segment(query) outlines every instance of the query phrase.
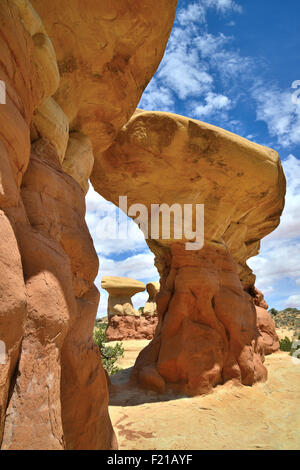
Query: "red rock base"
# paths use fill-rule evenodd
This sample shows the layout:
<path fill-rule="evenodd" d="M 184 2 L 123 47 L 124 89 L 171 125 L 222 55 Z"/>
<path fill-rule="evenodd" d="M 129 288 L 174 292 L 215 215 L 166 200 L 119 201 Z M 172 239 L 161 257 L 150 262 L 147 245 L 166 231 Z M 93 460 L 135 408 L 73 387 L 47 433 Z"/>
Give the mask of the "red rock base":
<path fill-rule="evenodd" d="M 112 341 L 134 339 L 147 339 L 151 340 L 154 336 L 156 327 L 158 322 L 158 316 L 141 316 L 125 315 L 121 316 L 115 315 L 110 318 L 108 327 L 106 331 L 106 336 L 108 341 Z"/>
<path fill-rule="evenodd" d="M 173 244 L 171 249 L 160 247 L 161 252 L 156 250 L 156 261 L 161 273 L 161 290 L 157 300 L 159 320 L 154 339 L 139 355 L 135 364 L 131 379 L 135 383 L 144 388 L 162 392 L 168 389 L 189 395 L 208 393 L 214 386 L 233 380 L 245 385 L 250 385 L 266 379 L 267 371 L 263 364 L 264 360 L 264 351 L 261 338 L 256 323 L 256 311 L 250 296 L 242 287 L 237 271 L 237 267 L 229 252 L 224 246 L 217 244 L 209 244 L 199 251 L 186 251 L 182 244 Z"/>
<path fill-rule="evenodd" d="M 263 340 L 264 355 L 269 355 L 279 350 L 280 348 L 279 339 L 277 335 L 275 327 L 275 323 L 270 314 L 266 309 L 256 306 L 257 318 L 257 324 L 258 328 Z"/>

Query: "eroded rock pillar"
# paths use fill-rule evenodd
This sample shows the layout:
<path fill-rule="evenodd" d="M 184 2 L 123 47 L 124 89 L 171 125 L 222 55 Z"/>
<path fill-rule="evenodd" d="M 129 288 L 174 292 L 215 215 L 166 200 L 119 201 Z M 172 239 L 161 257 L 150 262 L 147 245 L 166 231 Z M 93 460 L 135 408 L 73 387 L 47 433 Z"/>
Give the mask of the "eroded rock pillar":
<path fill-rule="evenodd" d="M 272 354 L 280 349 L 279 339 L 276 330 L 275 322 L 268 310 L 268 305 L 264 298 L 264 296 L 261 291 L 254 287 L 249 290 L 253 302 L 255 306 L 257 318 L 257 324 L 262 340 L 264 352 L 265 356 L 266 355 Z"/>
<path fill-rule="evenodd" d="M 209 392 L 214 386 L 234 378 L 247 386 L 266 378 L 266 370 L 263 364 L 263 353 L 256 325 L 256 312 L 241 284 L 234 261 L 225 245 L 217 244 L 207 244 L 201 251 L 186 251 L 183 244 L 173 244 L 170 248 L 170 264 L 168 273 L 161 281 L 161 289 L 158 299 L 158 307 L 159 323 L 154 340 L 139 356 L 135 365 L 133 377 L 142 387 L 164 391 L 168 388 L 178 392 L 195 395 Z"/>
<path fill-rule="evenodd" d="M 260 240 L 278 226 L 284 205 L 285 180 L 278 154 L 274 150 L 263 147 L 217 127 L 174 114 L 139 110 L 120 131 L 111 147 L 104 152 L 91 178 L 95 189 L 106 198 L 117 204 L 120 195 L 127 195 L 129 208 L 132 204 L 142 204 L 148 218 L 141 224 L 149 246 L 155 255 L 155 264 L 159 272 L 161 289 L 157 301 L 159 319 L 154 339 L 138 356 L 131 379 L 143 387 L 160 391 L 172 389 L 179 393 L 196 394 L 208 392 L 214 386 L 232 379 L 248 386 L 265 378 L 263 338 L 257 326 L 257 313 L 249 291 L 255 282 L 255 276 L 247 265 L 247 259 L 259 253 Z M 155 222 L 159 227 L 159 233 L 152 234 L 153 219 L 161 211 L 161 219 Z M 203 206 L 204 219 L 198 220 L 197 204 Z M 168 235 L 162 233 L 162 228 L 170 224 Z M 185 213 L 187 204 L 191 208 L 190 219 Z M 185 243 L 196 242 L 197 246 L 187 247 Z M 190 231 L 186 231 L 186 224 L 191 226 Z"/>

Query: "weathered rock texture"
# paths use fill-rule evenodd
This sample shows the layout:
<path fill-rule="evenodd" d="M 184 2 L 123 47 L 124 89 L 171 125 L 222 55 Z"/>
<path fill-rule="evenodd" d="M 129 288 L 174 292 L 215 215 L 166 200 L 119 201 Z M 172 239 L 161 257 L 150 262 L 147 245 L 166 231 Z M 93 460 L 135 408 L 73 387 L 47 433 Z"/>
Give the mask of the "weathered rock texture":
<path fill-rule="evenodd" d="M 264 309 L 268 310 L 269 307 L 266 301 L 262 292 L 255 287 L 251 287 L 248 291 L 251 296 L 253 297 L 254 303 L 255 305 Z"/>
<path fill-rule="evenodd" d="M 131 297 L 136 294 L 145 290 L 146 286 L 145 284 L 141 282 L 134 279 L 122 277 L 114 276 L 107 276 L 102 278 L 101 287 L 107 291 L 109 295 L 108 302 L 107 312 L 108 320 L 115 315 L 126 316 L 135 315 L 139 315 L 138 311 L 134 309 Z"/>
<path fill-rule="evenodd" d="M 107 148 L 112 142 L 121 126 L 125 124 L 133 113 L 145 88 L 152 77 L 162 58 L 175 16 L 177 0 L 162 0 L 158 2 L 147 0 L 140 2 L 124 0 L 101 1 L 97 0 L 64 0 L 53 0 L 49 3 L 42 0 L 32 0 L 33 5 L 42 18 L 47 31 L 52 40 L 57 57 L 59 70 L 61 78 L 59 87 L 55 95 L 55 99 L 69 119 L 71 131 L 82 131 L 91 139 L 96 163 L 99 152 Z"/>
<path fill-rule="evenodd" d="M 276 328 L 275 323 L 271 315 L 268 311 L 268 305 L 264 298 L 262 292 L 255 287 L 249 289 L 249 293 L 252 297 L 256 309 L 257 319 L 257 326 L 260 333 L 262 337 L 262 342 L 265 356 L 266 355 L 272 354 L 280 349 L 279 339 L 276 332 Z"/>
<path fill-rule="evenodd" d="M 149 297 L 147 301 L 143 310 L 143 315 L 146 316 L 157 316 L 157 309 L 156 298 L 158 294 L 160 287 L 160 286 L 159 282 L 151 282 L 146 285 L 146 288 L 149 295 Z"/>
<path fill-rule="evenodd" d="M 148 283 L 146 287 L 142 282 L 127 278 L 106 276 L 102 278 L 101 287 L 107 290 L 109 294 L 107 316 L 108 314 L 108 326 L 106 332 L 106 336 L 108 341 L 136 339 L 153 339 L 158 320 L 156 309 L 156 296 L 159 290 L 159 283 Z M 134 308 L 132 302 L 131 297 L 137 293 L 145 290 L 147 288 L 149 298 L 142 313 Z"/>
<path fill-rule="evenodd" d="M 261 239 L 277 227 L 284 204 L 285 180 L 278 154 L 273 150 L 257 145 L 219 128 L 180 116 L 156 112 L 137 112 L 119 133 L 113 145 L 101 155 L 92 177 L 94 186 L 103 196 L 117 204 L 119 195 L 128 195 L 128 204 L 143 203 L 150 213 L 151 204 L 183 204 L 201 203 L 205 205 L 204 247 L 200 250 L 186 250 L 185 243 L 189 237 L 175 240 L 174 229 L 168 239 L 147 240 L 155 256 L 155 262 L 161 277 L 158 305 L 159 322 L 154 339 L 139 356 L 135 365 L 133 379 L 144 387 L 161 391 L 167 388 L 190 394 L 205 393 L 216 385 L 232 379 L 248 386 L 266 378 L 262 337 L 257 328 L 256 311 L 250 296 L 246 291 L 254 285 L 255 277 L 245 262 L 248 258 L 258 253 Z"/>
<path fill-rule="evenodd" d="M 263 344 L 264 354 L 267 355 L 271 354 L 279 350 L 280 348 L 279 340 L 278 336 L 276 332 L 275 323 L 269 312 L 264 308 L 256 306 L 257 322 L 258 329 L 261 335 L 263 340 Z"/>
<path fill-rule="evenodd" d="M 108 327 L 106 331 L 106 336 L 108 341 L 118 341 L 134 339 L 138 340 L 145 339 L 151 340 L 154 336 L 158 321 L 158 317 L 154 316 L 134 315 L 136 316 L 129 315 L 125 315 L 121 316 L 115 315 L 110 318 Z"/>
<path fill-rule="evenodd" d="M 134 339 L 152 339 L 157 323 L 157 319 L 150 315 L 143 316 L 138 310 L 134 309 L 131 298 L 136 293 L 144 291 L 147 286 L 143 283 L 134 279 L 118 277 L 108 276 L 102 278 L 101 287 L 109 292 L 107 316 L 108 314 L 108 326 L 106 332 L 107 341 Z"/>
<path fill-rule="evenodd" d="M 167 0 L 157 3 L 147 0 L 138 5 L 122 0 L 107 2 L 76 0 L 47 2 L 34 0 L 32 4 L 39 9 L 40 18 L 28 0 L 2 0 L 0 11 L 0 78 L 6 85 L 6 104 L 0 104 L 0 317 L 0 339 L 6 345 L 6 363 L 0 366 L 0 442 L 3 449 L 108 449 L 117 447 L 107 408 L 108 400 L 107 384 L 98 348 L 94 345 L 92 336 L 99 295 L 93 283 L 98 269 L 98 259 L 84 219 L 85 211 L 84 197 L 95 155 L 110 144 L 119 129 L 133 113 L 143 90 L 158 66 L 171 28 L 177 0 Z"/>

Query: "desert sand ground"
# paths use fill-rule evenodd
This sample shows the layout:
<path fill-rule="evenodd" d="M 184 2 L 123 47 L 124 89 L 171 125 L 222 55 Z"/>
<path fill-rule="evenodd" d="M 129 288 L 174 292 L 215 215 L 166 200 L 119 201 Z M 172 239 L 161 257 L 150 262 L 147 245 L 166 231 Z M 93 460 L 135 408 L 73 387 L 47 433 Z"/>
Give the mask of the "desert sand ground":
<path fill-rule="evenodd" d="M 220 449 L 300 449 L 300 364 L 294 364 L 288 353 L 279 352 L 267 357 L 265 362 L 269 373 L 268 381 L 251 387 L 227 385 L 219 386 L 209 395 L 190 398 L 186 397 L 162 396 L 132 388 L 127 383 L 131 368 L 139 351 L 148 344 L 148 341 L 124 341 L 125 357 L 119 361 L 119 365 L 125 369 L 112 377 L 112 386 L 110 402 L 110 414 L 118 439 L 120 450 L 162 450 L 166 449 L 179 450 Z"/>

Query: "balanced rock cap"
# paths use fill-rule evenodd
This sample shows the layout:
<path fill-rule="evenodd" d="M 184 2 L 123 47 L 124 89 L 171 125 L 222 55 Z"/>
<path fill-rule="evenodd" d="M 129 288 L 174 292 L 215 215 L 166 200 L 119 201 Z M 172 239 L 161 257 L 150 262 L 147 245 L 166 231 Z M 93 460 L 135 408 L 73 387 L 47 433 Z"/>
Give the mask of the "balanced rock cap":
<path fill-rule="evenodd" d="M 102 278 L 101 287 L 106 290 L 109 294 L 114 295 L 129 295 L 130 297 L 137 293 L 146 290 L 146 285 L 142 282 L 131 278 L 112 276 L 106 276 Z"/>

